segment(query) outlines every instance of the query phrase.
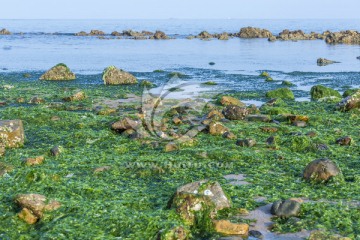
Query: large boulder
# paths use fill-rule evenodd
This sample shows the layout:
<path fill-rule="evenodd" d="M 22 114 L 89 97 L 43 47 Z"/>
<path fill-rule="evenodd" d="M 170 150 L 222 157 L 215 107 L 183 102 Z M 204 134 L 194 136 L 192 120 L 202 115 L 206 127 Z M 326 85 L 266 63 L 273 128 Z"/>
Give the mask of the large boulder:
<path fill-rule="evenodd" d="M 267 92 L 266 95 L 266 97 L 271 98 L 276 98 L 287 99 L 294 100 L 295 98 L 293 92 L 288 88 L 281 88 L 273 90 Z"/>
<path fill-rule="evenodd" d="M 103 73 L 103 78 L 102 76 L 105 85 L 120 85 L 135 84 L 138 82 L 135 76 L 127 72 L 117 68 L 115 66 L 111 66 L 107 68 L 106 68 Z"/>
<path fill-rule="evenodd" d="M 234 105 L 227 105 L 223 110 L 223 114 L 225 117 L 226 118 L 230 120 L 243 120 L 249 113 L 248 109 L 245 107 L 241 107 Z"/>
<path fill-rule="evenodd" d="M 11 35 L 11 32 L 6 29 L 2 29 L 1 31 L 0 29 L 0 35 Z"/>
<path fill-rule="evenodd" d="M 241 28 L 241 29 L 238 35 L 239 35 L 240 38 L 269 38 L 273 36 L 273 35 L 269 30 L 257 28 L 249 27 L 244 27 L 246 28 Z"/>
<path fill-rule="evenodd" d="M 340 93 L 337 91 L 327 87 L 320 85 L 315 85 L 317 86 L 313 86 L 310 91 L 312 101 L 313 100 L 318 100 L 322 98 L 331 97 L 341 98 L 342 97 Z"/>
<path fill-rule="evenodd" d="M 353 109 L 357 109 L 360 108 L 360 90 L 355 93 L 345 98 L 340 102 L 336 105 L 336 109 L 342 111 L 349 111 Z"/>
<path fill-rule="evenodd" d="M 51 200 L 50 202 L 44 195 L 36 194 L 21 194 L 15 197 L 15 203 L 19 205 L 22 209 L 18 216 L 25 221 L 30 224 L 32 224 L 36 223 L 39 219 L 43 217 L 45 211 L 53 211 L 61 207 L 61 204 L 57 201 Z"/>
<path fill-rule="evenodd" d="M 53 67 L 40 77 L 40 80 L 53 80 L 57 81 L 66 80 L 72 80 L 76 79 L 76 77 L 75 75 L 65 64 L 61 63 Z"/>
<path fill-rule="evenodd" d="M 14 148 L 22 146 L 24 143 L 25 136 L 24 131 L 23 124 L 21 120 L 0 120 L 0 142 L 9 148 Z"/>
<path fill-rule="evenodd" d="M 294 41 L 301 40 L 308 40 L 312 39 L 312 36 L 308 34 L 306 34 L 301 30 L 299 30 L 291 31 L 287 29 L 285 30 L 284 30 L 280 33 L 279 34 L 278 39 L 286 41 L 290 40 Z"/>
<path fill-rule="evenodd" d="M 303 175 L 304 179 L 309 180 L 313 180 L 319 182 L 326 181 L 333 177 L 338 176 L 336 175 L 340 174 L 340 170 L 336 164 L 330 160 L 328 159 L 317 159 L 308 164 L 304 170 Z"/>
<path fill-rule="evenodd" d="M 326 43 L 331 44 L 360 44 L 360 34 L 358 31 L 348 30 L 346 31 L 331 33 L 329 33 L 325 39 Z"/>
<path fill-rule="evenodd" d="M 239 106 L 243 107 L 247 105 L 246 104 L 242 102 L 238 99 L 230 96 L 223 96 L 218 100 L 220 104 L 224 106 L 233 105 Z"/>

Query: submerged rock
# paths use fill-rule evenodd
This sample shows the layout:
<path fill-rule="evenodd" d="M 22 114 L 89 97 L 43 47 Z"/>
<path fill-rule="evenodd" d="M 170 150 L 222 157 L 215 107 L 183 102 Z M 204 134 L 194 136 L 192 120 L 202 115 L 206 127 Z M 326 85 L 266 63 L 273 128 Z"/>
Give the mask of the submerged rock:
<path fill-rule="evenodd" d="M 318 60 L 317 58 L 317 65 L 320 66 L 325 66 L 330 64 L 339 63 L 339 62 L 334 61 L 323 58 L 319 58 Z"/>
<path fill-rule="evenodd" d="M 279 217 L 284 217 L 288 218 L 293 216 L 297 216 L 300 212 L 301 204 L 297 201 L 289 199 L 287 200 L 281 200 L 274 202 L 271 208 L 271 213 Z"/>
<path fill-rule="evenodd" d="M 5 29 L 0 30 L 0 35 L 11 35 L 11 32 L 4 28 Z"/>
<path fill-rule="evenodd" d="M 60 63 L 49 70 L 44 74 L 40 77 L 40 80 L 54 80 L 58 81 L 63 80 L 72 80 L 76 79 L 76 78 L 75 74 L 65 65 L 66 64 Z"/>
<path fill-rule="evenodd" d="M 360 90 L 355 93 L 345 98 L 340 102 L 336 105 L 336 109 L 342 111 L 349 111 L 353 109 L 357 109 L 360 108 Z"/>
<path fill-rule="evenodd" d="M 312 101 L 313 100 L 318 100 L 322 98 L 329 97 L 334 97 L 341 98 L 341 94 L 337 91 L 327 87 L 320 85 L 315 85 L 317 86 L 313 86 L 310 91 Z"/>
<path fill-rule="evenodd" d="M 336 176 L 340 174 L 340 170 L 335 163 L 328 159 L 318 159 L 313 161 L 307 165 L 304 171 L 303 176 L 306 180 L 312 180 L 320 182 L 329 180 L 331 178 Z"/>
<path fill-rule="evenodd" d="M 24 131 L 23 124 L 21 120 L 0 120 L 0 142 L 6 146 L 4 147 L 12 148 L 16 148 L 22 146 L 23 146 L 25 137 Z"/>
<path fill-rule="evenodd" d="M 239 35 L 240 38 L 269 38 L 273 36 L 273 35 L 269 30 L 257 28 L 249 27 L 244 27 L 246 28 L 241 28 L 241 29 L 238 35 Z"/>
<path fill-rule="evenodd" d="M 105 85 L 122 85 L 133 84 L 137 84 L 138 81 L 137 81 L 136 77 L 131 74 L 127 72 L 117 68 L 115 66 L 111 66 L 107 68 L 106 68 L 103 73 L 103 78 L 102 76 Z"/>
<path fill-rule="evenodd" d="M 295 98 L 293 92 L 288 88 L 280 88 L 275 90 L 269 91 L 266 93 L 266 97 L 271 98 L 276 98 L 287 99 L 294 100 Z"/>

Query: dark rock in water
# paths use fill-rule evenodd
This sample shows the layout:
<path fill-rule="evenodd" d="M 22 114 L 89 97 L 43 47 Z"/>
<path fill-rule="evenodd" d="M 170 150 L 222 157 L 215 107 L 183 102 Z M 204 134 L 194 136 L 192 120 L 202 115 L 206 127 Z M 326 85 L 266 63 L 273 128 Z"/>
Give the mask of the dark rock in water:
<path fill-rule="evenodd" d="M 110 66 L 104 70 L 103 75 L 102 77 L 105 85 L 118 85 L 135 84 L 138 82 L 137 81 L 136 77 L 131 74 L 127 72 L 117 68 L 114 66 Z"/>
<path fill-rule="evenodd" d="M 339 138 L 336 140 L 336 144 L 343 145 L 341 146 L 351 145 L 352 139 L 351 137 L 347 136 Z"/>
<path fill-rule="evenodd" d="M 113 31 L 111 34 L 111 36 L 122 36 L 123 34 L 117 31 Z"/>
<path fill-rule="evenodd" d="M 253 139 L 239 139 L 238 141 L 237 139 L 236 145 L 243 147 L 252 147 L 256 145 L 256 141 Z"/>
<path fill-rule="evenodd" d="M 58 81 L 63 80 L 72 80 L 76 79 L 76 78 L 75 74 L 65 65 L 66 64 L 60 63 L 49 70 L 44 74 L 40 77 L 40 80 L 54 80 Z"/>
<path fill-rule="evenodd" d="M 243 120 L 248 114 L 248 109 L 245 107 L 241 107 L 234 105 L 228 105 L 230 106 L 226 106 L 223 110 L 223 114 L 225 117 L 226 118 L 230 120 Z"/>
<path fill-rule="evenodd" d="M 328 159 L 318 159 L 313 161 L 307 165 L 304 171 L 303 176 L 306 180 L 312 180 L 320 182 L 329 180 L 331 178 L 340 174 L 340 170 L 335 163 Z"/>
<path fill-rule="evenodd" d="M 339 63 L 339 62 L 334 61 L 323 58 L 319 58 L 318 60 L 317 58 L 317 65 L 320 66 L 325 66 L 330 64 Z"/>
<path fill-rule="evenodd" d="M 153 37 L 152 38 L 156 40 L 162 40 L 160 39 L 165 40 L 170 38 L 164 33 L 165 32 L 160 31 L 156 31 Z"/>
<path fill-rule="evenodd" d="M 238 35 L 241 38 L 271 38 L 273 35 L 269 30 L 257 28 L 250 27 L 246 27 L 241 29 Z"/>
<path fill-rule="evenodd" d="M 1 31 L 0 29 L 0 35 L 11 35 L 11 32 L 6 29 L 2 29 Z"/>
<path fill-rule="evenodd" d="M 348 30 L 346 31 L 337 32 L 333 33 L 329 33 L 325 39 L 326 43 L 331 44 L 360 44 L 360 34 L 358 31 Z"/>
<path fill-rule="evenodd" d="M 342 111 L 349 111 L 353 109 L 357 109 L 360 108 L 360 90 L 355 93 L 345 98 L 340 102 L 336 105 L 336 109 Z"/>
<path fill-rule="evenodd" d="M 288 218 L 292 216 L 297 216 L 300 212 L 301 204 L 297 201 L 289 199 L 287 200 L 281 200 L 274 202 L 271 208 L 271 213 L 279 217 L 283 217 Z"/>
<path fill-rule="evenodd" d="M 104 35 L 106 34 L 102 31 L 98 30 L 91 30 L 89 34 L 89 35 L 94 36 Z"/>
<path fill-rule="evenodd" d="M 259 239 L 264 239 L 264 238 L 263 234 L 259 231 L 255 230 L 251 230 L 250 232 L 249 230 L 249 236 Z"/>
<path fill-rule="evenodd" d="M 360 60 L 360 56 L 358 56 L 357 59 Z"/>
<path fill-rule="evenodd" d="M 213 62 L 209 62 L 209 66 L 210 65 L 212 66 L 216 64 Z"/>
<path fill-rule="evenodd" d="M 317 86 L 313 86 L 310 91 L 312 101 L 313 100 L 318 100 L 322 98 L 328 97 L 332 97 L 341 98 L 341 94 L 337 91 L 333 89 L 320 85 L 315 85 Z"/>

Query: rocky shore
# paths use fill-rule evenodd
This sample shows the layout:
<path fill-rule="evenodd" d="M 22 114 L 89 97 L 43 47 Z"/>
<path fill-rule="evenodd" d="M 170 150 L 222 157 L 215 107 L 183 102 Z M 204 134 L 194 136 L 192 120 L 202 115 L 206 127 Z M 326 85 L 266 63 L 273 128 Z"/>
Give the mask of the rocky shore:
<path fill-rule="evenodd" d="M 358 31 L 350 30 L 335 32 L 326 31 L 322 33 L 310 32 L 312 33 L 306 33 L 301 30 L 291 30 L 285 29 L 276 35 L 266 29 L 262 29 L 254 27 L 243 27 L 239 32 L 231 33 L 226 32 L 218 33 L 211 33 L 204 31 L 196 35 L 186 35 L 185 39 L 192 39 L 211 40 L 209 39 L 227 40 L 231 38 L 241 38 L 245 39 L 266 38 L 271 42 L 278 41 L 289 41 L 312 40 L 323 40 L 328 44 L 351 44 L 356 45 L 360 44 L 360 34 Z M 155 33 L 150 31 L 144 30 L 140 32 L 132 30 L 123 30 L 122 32 L 114 31 L 110 33 L 106 33 L 100 30 L 93 29 L 89 32 L 81 31 L 72 35 L 82 37 L 96 37 L 100 39 L 123 39 L 146 40 L 160 40 L 175 39 L 183 37 L 177 34 L 172 34 L 170 38 L 166 33 L 158 30 Z M 6 29 L 1 29 L 0 35 L 11 35 L 12 33 Z M 14 33 L 17 34 L 25 34 L 23 33 Z"/>

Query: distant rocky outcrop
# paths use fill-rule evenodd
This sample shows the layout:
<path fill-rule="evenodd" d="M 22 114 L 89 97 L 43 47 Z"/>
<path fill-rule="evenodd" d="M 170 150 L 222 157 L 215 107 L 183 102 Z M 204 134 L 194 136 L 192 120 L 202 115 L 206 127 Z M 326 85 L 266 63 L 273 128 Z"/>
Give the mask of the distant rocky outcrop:
<path fill-rule="evenodd" d="M 203 31 L 195 37 L 202 39 L 207 39 L 214 38 L 214 36 L 206 31 Z"/>
<path fill-rule="evenodd" d="M 357 31 L 352 30 L 348 30 L 346 31 L 337 32 L 333 33 L 329 33 L 325 39 L 326 43 L 331 44 L 360 44 L 360 33 Z"/>
<path fill-rule="evenodd" d="M 72 80 L 76 79 L 76 77 L 75 75 L 65 64 L 61 63 L 53 67 L 40 77 L 40 80 L 54 80 L 58 81 L 67 80 Z"/>
<path fill-rule="evenodd" d="M 241 28 L 241 29 L 238 35 L 241 38 L 269 38 L 273 36 L 273 35 L 269 30 L 257 28 L 249 27 L 244 27 L 246 28 Z"/>
<path fill-rule="evenodd" d="M 106 68 L 103 73 L 103 78 L 102 76 L 105 85 L 118 85 L 131 84 L 135 84 L 138 82 L 137 81 L 136 77 L 131 74 L 127 72 L 117 68 L 115 66 L 111 66 L 107 68 Z"/>
<path fill-rule="evenodd" d="M 170 38 L 163 32 L 161 31 L 156 31 L 155 33 L 151 38 L 151 39 L 160 40 L 165 40 Z"/>
<path fill-rule="evenodd" d="M 75 33 L 75 36 L 88 36 L 89 34 L 84 31 L 79 31 L 81 32 Z"/>
<path fill-rule="evenodd" d="M 318 60 L 317 58 L 317 65 L 320 66 L 325 66 L 330 64 L 339 63 L 339 62 L 334 61 L 323 58 L 319 58 Z"/>
<path fill-rule="evenodd" d="M 98 30 L 91 30 L 89 34 L 90 36 L 94 36 L 105 35 L 105 32 Z"/>
<path fill-rule="evenodd" d="M 11 35 L 11 32 L 4 28 L 5 29 L 0 30 L 0 35 Z"/>

